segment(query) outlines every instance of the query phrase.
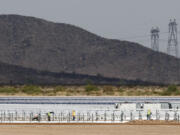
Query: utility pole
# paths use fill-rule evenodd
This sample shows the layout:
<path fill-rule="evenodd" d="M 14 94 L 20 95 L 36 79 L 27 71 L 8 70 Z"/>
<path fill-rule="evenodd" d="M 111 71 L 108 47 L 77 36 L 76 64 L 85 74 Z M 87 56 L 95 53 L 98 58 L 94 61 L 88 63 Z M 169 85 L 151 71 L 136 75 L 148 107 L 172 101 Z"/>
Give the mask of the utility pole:
<path fill-rule="evenodd" d="M 173 22 L 172 20 L 170 20 L 169 27 L 169 32 L 168 43 L 167 52 L 169 55 L 173 55 L 174 56 L 179 57 L 179 56 L 178 52 L 179 54 L 178 48 L 178 33 L 176 20 L 174 18 Z"/>
<path fill-rule="evenodd" d="M 151 31 L 151 46 L 152 50 L 157 51 L 159 51 L 159 33 L 160 31 L 158 27 L 154 28 L 152 28 Z"/>

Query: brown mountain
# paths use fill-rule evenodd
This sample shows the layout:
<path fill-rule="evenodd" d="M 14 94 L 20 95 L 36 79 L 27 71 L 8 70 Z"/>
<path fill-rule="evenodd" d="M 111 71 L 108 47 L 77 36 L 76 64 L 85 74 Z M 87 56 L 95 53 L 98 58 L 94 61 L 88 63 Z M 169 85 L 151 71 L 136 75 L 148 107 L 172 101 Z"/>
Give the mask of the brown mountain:
<path fill-rule="evenodd" d="M 1 62 L 27 69 L 32 69 L 38 71 L 44 71 L 54 73 L 58 73 L 62 72 L 93 76 L 100 75 L 106 78 L 112 78 L 128 80 L 140 80 L 146 82 L 160 83 L 164 84 L 173 83 L 180 83 L 179 71 L 179 67 L 180 60 L 162 53 L 158 53 L 151 50 L 136 43 L 107 39 L 98 36 L 80 28 L 71 25 L 60 23 L 55 23 L 32 17 L 28 17 L 16 15 L 0 15 L 0 60 Z M 15 75 L 12 79 L 16 79 Z M 2 83 L 3 78 L 0 81 Z"/>

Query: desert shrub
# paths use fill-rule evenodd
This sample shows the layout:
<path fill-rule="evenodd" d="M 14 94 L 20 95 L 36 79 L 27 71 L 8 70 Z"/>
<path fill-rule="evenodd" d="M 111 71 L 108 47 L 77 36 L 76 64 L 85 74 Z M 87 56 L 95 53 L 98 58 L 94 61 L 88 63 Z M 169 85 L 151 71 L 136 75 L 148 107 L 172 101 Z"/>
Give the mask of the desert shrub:
<path fill-rule="evenodd" d="M 103 95 L 102 91 L 96 91 L 96 94 L 94 95 L 98 96 L 102 96 Z"/>
<path fill-rule="evenodd" d="M 168 96 L 172 95 L 172 93 L 166 90 L 163 91 L 159 94 L 162 96 Z"/>
<path fill-rule="evenodd" d="M 106 93 L 111 92 L 109 91 L 113 91 L 113 87 L 111 86 L 104 86 L 103 88 L 103 92 Z"/>
<path fill-rule="evenodd" d="M 14 94 L 18 92 L 19 91 L 15 88 L 11 87 L 0 87 L 0 93 L 10 94 Z"/>
<path fill-rule="evenodd" d="M 174 92 L 178 91 L 177 86 L 175 85 L 171 85 L 167 87 L 169 88 L 166 90 L 170 92 Z"/>
<path fill-rule="evenodd" d="M 62 86 L 56 86 L 54 90 L 54 92 L 55 94 L 59 92 L 65 91 L 65 88 Z"/>
<path fill-rule="evenodd" d="M 121 93 L 123 93 L 125 90 L 121 88 L 118 88 L 118 92 Z"/>
<path fill-rule="evenodd" d="M 36 95 L 42 93 L 42 91 L 40 87 L 39 86 L 31 85 L 25 85 L 22 89 L 21 91 L 24 93 L 31 95 Z"/>
<path fill-rule="evenodd" d="M 180 95 L 180 90 L 178 90 L 173 94 L 177 96 L 178 95 Z"/>
<path fill-rule="evenodd" d="M 114 90 L 112 86 L 104 86 L 103 88 L 103 92 L 107 94 L 108 95 L 113 95 L 114 94 Z"/>
<path fill-rule="evenodd" d="M 144 93 L 142 91 L 136 90 L 135 92 L 134 90 L 134 95 L 138 96 L 142 96 Z"/>
<path fill-rule="evenodd" d="M 167 89 L 162 92 L 161 95 L 166 96 L 175 95 L 179 95 L 180 93 L 180 91 L 178 89 L 176 85 L 169 85 Z"/>
<path fill-rule="evenodd" d="M 132 90 L 127 90 L 126 93 L 127 96 L 133 96 L 134 94 Z"/>
<path fill-rule="evenodd" d="M 115 94 L 114 91 L 110 91 L 105 94 L 110 95 L 111 95 L 111 96 Z"/>
<path fill-rule="evenodd" d="M 152 90 L 152 94 L 155 95 L 161 95 L 161 92 L 159 91 Z"/>
<path fill-rule="evenodd" d="M 57 91 L 65 91 L 65 87 L 63 86 L 56 86 L 55 89 Z"/>
<path fill-rule="evenodd" d="M 85 86 L 85 91 L 87 92 L 98 91 L 100 89 L 96 86 L 91 84 L 87 84 L 89 85 Z"/>

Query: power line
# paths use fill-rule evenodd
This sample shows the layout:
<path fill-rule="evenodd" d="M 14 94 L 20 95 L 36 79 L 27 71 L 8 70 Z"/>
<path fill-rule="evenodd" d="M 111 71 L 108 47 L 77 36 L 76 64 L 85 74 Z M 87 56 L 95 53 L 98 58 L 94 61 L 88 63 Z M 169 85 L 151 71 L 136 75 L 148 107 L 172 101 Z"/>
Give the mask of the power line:
<path fill-rule="evenodd" d="M 151 46 L 152 50 L 157 51 L 159 51 L 159 33 L 160 31 L 158 27 L 156 28 L 152 28 L 151 31 Z"/>
<path fill-rule="evenodd" d="M 168 43 L 167 52 L 169 55 L 173 55 L 177 57 L 179 56 L 178 51 L 178 39 L 177 38 L 178 34 L 176 33 L 178 33 L 176 20 L 174 18 L 174 21 L 170 20 L 169 27 L 169 32 Z"/>

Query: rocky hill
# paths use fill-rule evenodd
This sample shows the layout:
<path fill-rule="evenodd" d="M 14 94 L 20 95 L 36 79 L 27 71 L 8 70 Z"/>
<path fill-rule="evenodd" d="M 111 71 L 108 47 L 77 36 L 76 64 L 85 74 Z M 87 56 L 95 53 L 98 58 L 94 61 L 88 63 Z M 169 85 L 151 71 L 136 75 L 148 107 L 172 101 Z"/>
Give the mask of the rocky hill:
<path fill-rule="evenodd" d="M 25 68 L 18 66 L 11 65 L 3 63 L 0 63 L 0 72 L 1 70 L 0 79 L 0 85 L 20 85 L 29 84 L 48 85 L 81 85 L 88 84 L 107 85 L 157 85 L 157 84 L 149 82 L 144 82 L 140 80 L 129 80 L 113 78 L 107 78 L 99 75 L 97 76 L 84 75 L 72 73 L 56 73 L 45 71 L 38 71 L 33 69 Z"/>
<path fill-rule="evenodd" d="M 32 17 L 28 17 L 16 15 L 0 15 L 0 62 L 13 66 L 17 66 L 23 69 L 31 69 L 40 72 L 46 71 L 51 73 L 58 74 L 63 72 L 69 74 L 77 74 L 91 76 L 96 76 L 100 75 L 106 78 L 113 78 L 127 80 L 140 80 L 143 82 L 159 83 L 163 84 L 176 83 L 180 83 L 179 68 L 180 70 L 180 60 L 162 53 L 158 53 L 151 50 L 138 44 L 125 41 L 106 39 L 74 26 L 61 23 L 55 23 Z M 43 77 L 36 80 L 37 83 L 41 83 Z M 2 73 L 5 79 L 10 74 L 3 74 L 1 69 L 1 75 Z M 19 76 L 14 76 L 11 80 L 16 80 Z M 45 81 L 51 83 L 51 77 Z M 0 82 L 4 82 L 3 77 L 1 77 Z M 19 69 L 17 72 L 21 72 Z"/>

